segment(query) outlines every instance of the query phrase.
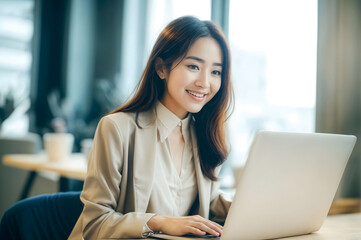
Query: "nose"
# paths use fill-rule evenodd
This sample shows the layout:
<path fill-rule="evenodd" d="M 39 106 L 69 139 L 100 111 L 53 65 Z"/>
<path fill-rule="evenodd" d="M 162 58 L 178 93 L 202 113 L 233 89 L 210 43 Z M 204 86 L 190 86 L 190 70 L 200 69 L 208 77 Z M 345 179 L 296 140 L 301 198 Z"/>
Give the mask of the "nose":
<path fill-rule="evenodd" d="M 205 88 L 209 88 L 210 86 L 210 77 L 208 73 L 206 71 L 202 71 L 197 79 L 195 83 L 197 87 Z"/>

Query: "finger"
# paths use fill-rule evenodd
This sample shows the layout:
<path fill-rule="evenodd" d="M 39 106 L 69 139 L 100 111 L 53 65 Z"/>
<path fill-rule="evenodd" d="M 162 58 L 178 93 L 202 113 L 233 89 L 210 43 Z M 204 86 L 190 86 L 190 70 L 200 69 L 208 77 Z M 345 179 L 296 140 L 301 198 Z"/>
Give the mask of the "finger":
<path fill-rule="evenodd" d="M 193 218 L 191 219 L 198 220 L 204 222 L 209 222 L 214 224 L 220 228 L 223 229 L 223 226 L 213 221 L 207 219 L 199 215 L 195 215 L 190 217 Z"/>
<path fill-rule="evenodd" d="M 215 222 L 211 221 L 209 221 L 210 225 L 211 223 L 213 227 L 213 229 L 215 229 L 219 232 L 221 233 L 223 230 L 223 226 L 222 226 L 219 224 Z"/>
<path fill-rule="evenodd" d="M 220 234 L 222 233 L 223 229 L 223 227 L 217 223 L 204 218 L 198 215 L 196 217 L 195 215 L 195 220 L 201 222 L 206 225 L 210 228 L 216 231 Z"/>
<path fill-rule="evenodd" d="M 190 226 L 189 225 L 187 229 L 189 233 L 196 235 L 202 236 L 206 234 L 206 232 L 201 230 L 198 228 Z"/>
<path fill-rule="evenodd" d="M 221 229 L 223 230 L 223 226 L 213 221 L 211 221 L 211 222 Z"/>
<path fill-rule="evenodd" d="M 197 228 L 201 230 L 202 231 L 203 231 L 215 236 L 219 236 L 220 234 L 220 232 L 219 232 L 205 224 L 201 222 L 194 222 L 192 225 L 192 226 Z"/>

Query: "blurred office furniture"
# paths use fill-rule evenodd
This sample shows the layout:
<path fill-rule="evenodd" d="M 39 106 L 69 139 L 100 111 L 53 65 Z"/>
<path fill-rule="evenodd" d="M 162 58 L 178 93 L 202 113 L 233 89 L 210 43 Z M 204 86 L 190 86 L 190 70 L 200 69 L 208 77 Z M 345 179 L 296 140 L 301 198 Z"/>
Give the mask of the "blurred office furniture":
<path fill-rule="evenodd" d="M 0 162 L 0 217 L 3 213 L 3 212 L 18 200 L 22 191 L 30 191 L 30 188 L 26 189 L 27 187 L 26 185 L 22 190 L 23 183 L 28 180 L 33 181 L 36 174 L 31 172 L 26 171 L 12 168 L 4 165 Z M 39 151 L 41 144 L 41 140 L 39 135 L 33 133 L 29 133 L 23 136 L 0 136 L 0 159 L 4 154 L 23 153 L 36 153 Z"/>
<path fill-rule="evenodd" d="M 328 215 L 336 215 L 343 214 L 356 213 L 360 213 L 361 211 L 361 202 L 359 198 L 340 198 L 335 200 L 334 200 L 328 213 Z"/>
<path fill-rule="evenodd" d="M 17 203 L 7 210 L 1 220 L 0 229 L 0 239 L 55 239 L 67 239 L 69 236 L 83 208 L 83 204 L 80 200 L 80 192 L 64 192 L 66 193 L 47 194 L 29 198 L 21 201 Z"/>
<path fill-rule="evenodd" d="M 49 161 L 45 153 L 37 153 L 35 154 L 8 154 L 3 156 L 3 164 L 14 167 L 27 170 L 40 172 L 41 171 L 47 171 L 56 173 L 63 177 L 71 178 L 79 180 L 84 180 L 86 175 L 87 167 L 86 160 L 84 155 L 80 153 L 73 153 L 68 160 L 57 162 L 49 162 Z"/>

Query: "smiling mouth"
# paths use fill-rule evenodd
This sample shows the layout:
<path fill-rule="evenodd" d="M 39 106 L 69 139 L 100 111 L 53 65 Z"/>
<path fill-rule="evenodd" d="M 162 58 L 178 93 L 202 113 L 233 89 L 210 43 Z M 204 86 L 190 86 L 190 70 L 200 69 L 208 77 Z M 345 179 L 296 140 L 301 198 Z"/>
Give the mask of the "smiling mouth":
<path fill-rule="evenodd" d="M 188 90 L 185 91 L 192 95 L 198 98 L 202 98 L 206 96 L 208 94 L 199 93 Z"/>

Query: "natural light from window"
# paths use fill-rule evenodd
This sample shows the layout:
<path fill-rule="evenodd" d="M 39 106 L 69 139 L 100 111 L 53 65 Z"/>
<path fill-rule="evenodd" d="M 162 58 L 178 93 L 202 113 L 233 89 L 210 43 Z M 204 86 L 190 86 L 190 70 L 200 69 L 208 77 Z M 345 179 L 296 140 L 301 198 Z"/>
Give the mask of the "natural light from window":
<path fill-rule="evenodd" d="M 256 132 L 260 130 L 304 132 L 313 132 L 315 125 L 316 70 L 317 24 L 317 1 L 312 0 L 230 0 L 229 38 L 232 54 L 232 75 L 236 94 L 235 110 L 230 121 L 230 133 L 232 149 L 230 158 L 234 166 L 243 166 L 246 160 L 248 148 Z"/>
<path fill-rule="evenodd" d="M 12 109 L 9 113 L 0 115 L 0 131 L 2 135 L 11 134 L 21 134 L 28 131 L 29 125 L 29 118 L 27 112 L 30 107 L 30 85 L 32 61 L 32 41 L 34 28 L 33 24 L 34 0 L 24 0 L 22 1 L 0 1 L 0 107 L 1 113 L 5 113 L 5 109 Z"/>
<path fill-rule="evenodd" d="M 147 28 L 147 53 L 149 54 L 159 34 L 168 23 L 173 20 L 177 18 L 185 15 L 189 15 L 197 17 L 203 20 L 211 20 L 211 0 L 160 0 L 150 0 L 149 2 Z"/>

